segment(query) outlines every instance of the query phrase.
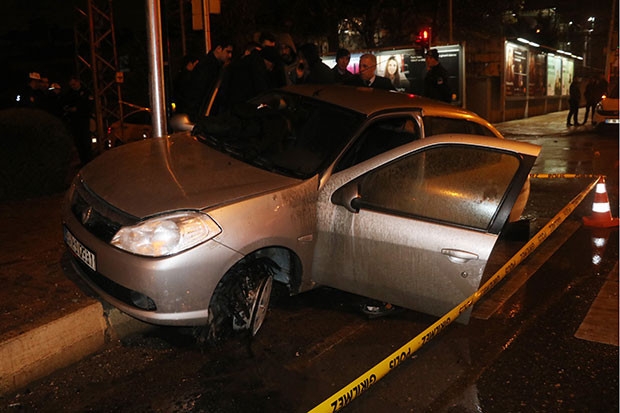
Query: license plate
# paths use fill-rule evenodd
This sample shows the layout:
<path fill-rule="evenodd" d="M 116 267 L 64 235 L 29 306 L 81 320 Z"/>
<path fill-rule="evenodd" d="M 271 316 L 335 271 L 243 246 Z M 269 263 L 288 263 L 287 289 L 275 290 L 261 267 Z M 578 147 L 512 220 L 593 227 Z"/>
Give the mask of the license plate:
<path fill-rule="evenodd" d="M 76 256 L 82 261 L 90 268 L 94 271 L 96 271 L 96 263 L 95 254 L 85 247 L 81 242 L 76 239 L 70 231 L 66 228 L 64 228 L 64 239 L 66 243 Z"/>
<path fill-rule="evenodd" d="M 607 119 L 606 118 L 605 123 L 612 124 L 618 124 L 620 123 L 620 119 Z"/>

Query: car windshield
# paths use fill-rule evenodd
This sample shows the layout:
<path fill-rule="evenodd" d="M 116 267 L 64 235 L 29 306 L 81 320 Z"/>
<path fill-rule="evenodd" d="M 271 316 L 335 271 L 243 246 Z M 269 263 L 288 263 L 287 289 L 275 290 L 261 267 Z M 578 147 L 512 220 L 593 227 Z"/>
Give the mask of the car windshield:
<path fill-rule="evenodd" d="M 195 125 L 193 133 L 199 140 L 212 147 L 258 167 L 288 176 L 305 179 L 325 170 L 343 149 L 363 122 L 364 116 L 358 113 L 309 98 L 280 91 L 274 91 L 262 95 L 243 105 L 238 106 L 230 113 L 206 117 Z"/>

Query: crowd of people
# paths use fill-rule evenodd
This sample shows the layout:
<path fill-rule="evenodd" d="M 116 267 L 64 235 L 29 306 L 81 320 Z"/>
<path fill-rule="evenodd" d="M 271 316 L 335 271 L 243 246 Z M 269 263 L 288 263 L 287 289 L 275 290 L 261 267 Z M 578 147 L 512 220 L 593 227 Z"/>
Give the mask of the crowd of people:
<path fill-rule="evenodd" d="M 93 97 L 83 84 L 79 77 L 74 75 L 69 77 L 65 89 L 57 82 L 50 83 L 49 77 L 37 72 L 29 72 L 25 87 L 15 96 L 15 103 L 16 107 L 42 110 L 63 120 L 72 136 L 82 165 L 88 163 L 93 157 L 91 146 L 90 121 L 93 108 Z"/>
<path fill-rule="evenodd" d="M 363 54 L 358 61 L 359 72 L 355 74 L 350 71 L 351 53 L 343 47 L 336 52 L 336 64 L 331 68 L 321 60 L 319 48 L 314 43 L 296 44 L 288 33 L 276 35 L 264 31 L 254 40 L 247 43 L 233 60 L 234 44 L 230 38 L 213 38 L 210 51 L 206 54 L 184 56 L 181 69 L 173 78 L 172 99 L 175 103 L 177 113 L 186 113 L 194 123 L 207 113 L 229 113 L 235 111 L 237 106 L 264 91 L 293 84 L 329 84 L 333 83 L 390 90 L 399 90 L 401 79 L 396 59 L 387 60 L 382 76 L 377 73 L 377 57 L 370 53 Z M 94 105 L 93 97 L 77 76 L 71 76 L 63 87 L 60 82 L 51 82 L 46 75 L 36 72 L 30 72 L 24 87 L 15 98 L 15 104 L 19 107 L 43 110 L 63 120 L 72 136 L 82 164 L 88 163 L 93 157 L 91 146 L 90 122 Z M 451 98 L 445 69 L 439 64 L 437 50 L 430 50 L 427 54 L 427 75 L 424 94 L 429 97 L 449 102 Z"/>
<path fill-rule="evenodd" d="M 582 79 L 579 77 L 574 78 L 569 87 L 569 110 L 566 123 L 566 127 L 585 125 L 589 118 L 594 125 L 594 112 L 596 104 L 600 101 L 602 97 L 608 93 L 608 83 L 602 75 L 595 75 L 590 78 L 585 86 L 583 96 L 585 99 L 585 116 L 583 122 L 579 124 L 578 117 L 579 108 L 582 100 Z"/>
<path fill-rule="evenodd" d="M 348 69 L 352 55 L 347 49 L 341 48 L 336 52 L 336 64 L 331 68 L 324 63 L 320 56 L 319 48 L 314 43 L 307 43 L 297 46 L 288 33 L 276 35 L 264 31 L 254 40 L 246 44 L 240 53 L 236 53 L 234 44 L 230 39 L 222 38 L 212 39 L 211 50 L 202 56 L 184 56 L 183 66 L 173 81 L 172 99 L 175 103 L 177 113 L 186 113 L 194 123 L 207 113 L 229 113 L 248 99 L 266 90 L 293 84 L 330 84 L 334 83 L 391 90 L 400 90 L 400 75 L 396 59 L 387 62 L 384 76 L 377 74 L 377 57 L 370 53 L 363 54 L 359 59 L 359 73 L 354 74 Z M 448 85 L 448 74 L 439 61 L 438 51 L 433 49 L 426 54 L 427 72 L 424 94 L 429 97 L 447 102 L 452 101 L 452 94 Z M 233 59 L 233 52 L 238 56 Z"/>

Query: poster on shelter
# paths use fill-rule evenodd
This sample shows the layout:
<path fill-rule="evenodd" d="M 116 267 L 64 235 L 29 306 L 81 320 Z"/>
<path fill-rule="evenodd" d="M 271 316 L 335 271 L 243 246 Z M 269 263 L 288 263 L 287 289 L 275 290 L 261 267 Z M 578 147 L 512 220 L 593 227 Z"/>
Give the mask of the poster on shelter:
<path fill-rule="evenodd" d="M 383 50 L 372 52 L 377 58 L 377 67 L 374 74 L 390 78 L 397 90 L 420 95 L 424 95 L 424 79 L 427 73 L 426 60 L 422 51 L 417 49 L 397 49 L 387 51 Z M 461 62 L 463 53 L 460 45 L 435 46 L 439 54 L 439 61 L 448 73 L 448 83 L 453 93 L 453 104 L 461 104 L 462 78 L 462 71 Z M 348 69 L 354 74 L 359 72 L 359 59 L 362 53 L 352 52 Z M 336 65 L 335 55 L 324 55 L 320 58 L 328 67 L 332 68 Z"/>
<path fill-rule="evenodd" d="M 562 96 L 562 61 L 561 57 L 551 54 L 547 54 L 547 96 Z"/>
<path fill-rule="evenodd" d="M 524 48 L 511 43 L 506 43 L 505 56 L 506 56 L 505 69 L 505 91 L 507 97 L 516 96 L 526 96 L 527 81 L 528 75 L 527 71 L 528 57 L 528 50 Z"/>
<path fill-rule="evenodd" d="M 404 55 L 395 51 L 389 52 L 381 52 L 377 54 L 377 65 L 376 74 L 388 78 L 397 91 L 409 91 L 409 81 L 407 78 L 408 68 L 404 63 Z"/>
<path fill-rule="evenodd" d="M 408 55 L 402 53 L 412 52 L 414 50 L 396 50 L 388 52 L 379 52 L 375 53 L 377 60 L 375 75 L 386 77 L 391 81 L 396 90 L 403 91 L 409 91 L 410 87 L 408 77 L 409 69 L 405 62 L 408 58 Z M 352 53 L 350 61 L 347 68 L 351 73 L 355 74 L 359 73 L 359 59 L 363 53 Z M 328 67 L 333 68 L 336 64 L 335 56 L 322 56 L 321 59 Z"/>
<path fill-rule="evenodd" d="M 545 62 L 545 55 L 542 53 L 536 53 L 532 52 L 530 55 L 529 68 L 529 77 L 528 92 L 529 96 L 538 97 L 542 97 L 546 95 L 546 84 L 545 77 L 546 73 Z"/>

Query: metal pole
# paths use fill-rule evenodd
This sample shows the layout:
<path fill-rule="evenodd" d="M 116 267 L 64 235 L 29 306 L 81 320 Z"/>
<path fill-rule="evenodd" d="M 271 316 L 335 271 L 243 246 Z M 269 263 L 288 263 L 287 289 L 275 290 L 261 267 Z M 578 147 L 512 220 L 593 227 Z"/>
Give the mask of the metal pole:
<path fill-rule="evenodd" d="M 210 23 L 210 4 L 209 0 L 202 0 L 203 8 L 203 23 L 205 42 L 205 53 L 209 52 L 211 48 Z"/>
<path fill-rule="evenodd" d="M 449 2 L 449 44 L 453 44 L 453 2 L 452 0 L 448 0 Z"/>
<path fill-rule="evenodd" d="M 97 147 L 98 151 L 102 149 L 102 143 L 104 135 L 103 120 L 103 105 L 100 94 L 99 85 L 99 63 L 97 60 L 97 42 L 95 37 L 94 8 L 91 0 L 88 0 L 88 7 L 89 30 L 90 40 L 90 60 L 93 83 L 93 94 L 95 106 L 96 127 Z"/>
<path fill-rule="evenodd" d="M 161 9 L 160 0 L 146 0 L 147 24 L 147 45 L 149 61 L 149 75 L 150 97 L 152 115 L 153 137 L 164 137 L 167 133 L 166 111 L 165 104 L 166 100 L 165 95 L 163 68 L 163 50 L 162 46 Z"/>
<path fill-rule="evenodd" d="M 185 1 L 183 0 L 179 0 L 180 20 L 181 31 L 182 53 L 183 57 L 187 54 L 186 41 L 186 36 L 185 29 L 186 31 L 185 20 Z"/>

